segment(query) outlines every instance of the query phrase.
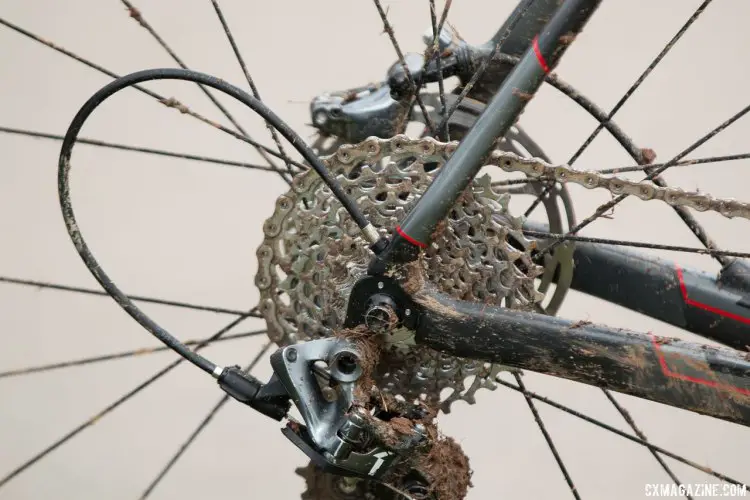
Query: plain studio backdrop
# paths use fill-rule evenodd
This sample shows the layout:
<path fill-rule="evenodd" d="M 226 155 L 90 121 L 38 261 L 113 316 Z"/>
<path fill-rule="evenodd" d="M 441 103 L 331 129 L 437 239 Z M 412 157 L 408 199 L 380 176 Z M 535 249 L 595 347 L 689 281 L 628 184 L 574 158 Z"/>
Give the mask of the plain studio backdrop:
<path fill-rule="evenodd" d="M 80 145 L 74 150 L 72 197 L 84 236 L 107 272 L 125 292 L 238 309 L 254 307 L 258 296 L 253 283 L 262 225 L 286 187 L 277 176 L 242 169 Z M 312 136 L 307 102 L 315 95 L 380 80 L 396 57 L 372 2 L 364 0 L 260 1 L 222 0 L 221 4 L 264 101 L 306 139 Z M 0 489 L 0 499 L 131 499 L 139 496 L 222 395 L 211 378 L 184 363 Z M 750 4 L 739 0 L 716 0 L 617 115 L 617 121 L 639 146 L 653 148 L 664 162 L 746 104 L 748 67 L 743 63 L 750 36 L 743 24 L 750 14 Z M 279 433 L 279 425 L 232 401 L 221 410 L 153 492 L 152 498 L 295 499 L 303 489 L 303 481 L 292 472 L 307 459 Z M 56 193 L 58 142 L 4 134 L 0 136 L 0 274 L 78 286 L 97 287 L 66 235 Z M 0 380 L 0 475 L 12 469 L 174 360 L 175 354 L 165 353 Z M 110 299 L 0 284 L 0 371 L 158 344 Z M 521 394 L 502 388 L 478 393 L 477 406 L 458 404 L 441 422 L 444 432 L 460 440 L 475 472 L 469 499 L 522 498 L 570 498 L 570 492 Z M 698 6 L 699 0 L 607 0 L 557 68 L 557 73 L 608 111 Z M 3 0 L 0 16 L 121 74 L 175 64 L 117 0 Z M 82 103 L 110 79 L 4 27 L 0 27 L 0 125 L 62 134 Z M 583 498 L 631 499 L 644 497 L 644 484 L 670 482 L 648 450 L 539 402 L 539 410 Z M 84 137 L 259 163 L 254 149 L 206 125 L 161 106 L 133 89 L 108 101 L 83 128 Z M 617 396 L 652 442 L 746 482 L 750 430 L 626 396 Z M 245 81 L 209 0 L 138 1 L 144 17 L 191 67 L 244 87 Z M 557 91 L 545 86 L 523 115 L 522 124 L 555 162 L 565 162 L 597 124 Z M 671 209 L 655 201 L 628 200 L 617 207 L 613 217 L 594 222 L 583 234 L 693 246 L 698 244 Z M 673 168 L 664 177 L 675 186 L 746 200 L 749 181 L 748 162 Z M 526 386 L 630 433 L 629 427 L 599 389 L 528 373 Z M 579 294 L 570 293 L 559 315 L 668 335 L 681 335 L 676 328 Z M 449 20 L 469 42 L 484 43 L 501 25 L 515 1 L 454 0 Z M 143 309 L 181 339 L 205 338 L 232 320 L 231 316 L 145 304 Z M 422 34 L 430 25 L 427 1 L 395 0 L 384 3 L 404 51 L 423 51 Z M 722 248 L 748 252 L 747 221 L 697 213 Z M 589 169 L 623 166 L 633 163 L 604 132 L 576 164 Z M 192 83 L 154 83 L 147 86 L 212 118 L 224 119 Z M 694 157 L 745 152 L 750 123 L 746 117 L 699 149 Z M 256 337 L 218 344 L 203 351 L 218 364 L 247 364 L 266 340 Z M 255 139 L 273 144 L 262 122 L 250 112 L 221 97 Z M 589 214 L 610 194 L 572 188 L 579 219 Z M 716 481 L 667 457 L 666 461 L 683 482 Z M 719 269 L 710 258 L 693 255 L 666 255 L 712 272 Z M 263 321 L 252 318 L 233 331 L 263 328 Z M 266 378 L 271 369 L 264 359 L 256 375 Z"/>

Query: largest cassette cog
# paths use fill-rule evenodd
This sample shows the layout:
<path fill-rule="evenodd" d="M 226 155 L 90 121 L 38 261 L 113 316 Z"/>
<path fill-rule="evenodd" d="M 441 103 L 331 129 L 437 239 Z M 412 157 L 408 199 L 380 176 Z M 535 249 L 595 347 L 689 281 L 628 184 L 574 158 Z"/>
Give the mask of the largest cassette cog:
<path fill-rule="evenodd" d="M 330 336 L 342 325 L 349 295 L 354 284 L 365 274 L 372 253 L 353 220 L 313 170 L 296 176 L 290 191 L 277 199 L 274 213 L 263 225 L 265 237 L 257 252 L 259 263 L 255 282 L 260 292 L 260 309 L 266 321 L 270 339 L 281 346 L 309 339 Z M 443 292 L 460 299 L 519 309 L 530 309 L 544 298 L 535 288 L 535 279 L 544 269 L 531 261 L 532 244 L 521 232 L 522 220 L 508 213 L 509 195 L 493 192 L 488 175 L 473 180 L 436 232 L 422 258 L 427 278 Z M 400 135 L 389 139 L 371 138 L 359 144 L 342 146 L 332 155 L 322 158 L 323 163 L 382 235 L 389 235 L 427 188 L 455 149 L 456 143 L 440 143 L 431 138 L 413 139 Z M 374 375 L 375 383 L 383 390 L 411 401 L 417 398 L 439 404 L 442 410 L 448 413 L 452 402 L 459 400 L 475 403 L 474 395 L 479 388 L 495 389 L 494 377 L 501 367 L 446 355 L 414 343 L 411 335 L 403 331 L 392 336 Z"/>

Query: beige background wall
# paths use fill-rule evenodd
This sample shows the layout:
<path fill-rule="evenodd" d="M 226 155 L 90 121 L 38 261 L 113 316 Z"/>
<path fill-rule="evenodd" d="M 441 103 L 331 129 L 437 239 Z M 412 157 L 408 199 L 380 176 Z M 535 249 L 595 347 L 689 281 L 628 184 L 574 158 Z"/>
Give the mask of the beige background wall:
<path fill-rule="evenodd" d="M 126 292 L 242 309 L 255 304 L 254 276 L 262 223 L 284 186 L 277 178 L 242 170 L 81 146 L 75 150 L 72 188 L 79 221 L 89 243 L 106 270 Z M 316 94 L 380 79 L 395 58 L 372 3 L 364 0 L 221 1 L 265 102 L 307 138 L 307 101 Z M 193 368 L 183 365 L 0 490 L 0 499 L 131 499 L 138 496 L 221 395 L 212 381 Z M 620 113 L 617 121 L 640 145 L 652 147 L 664 161 L 747 103 L 748 2 L 717 0 Z M 57 143 L 0 134 L 0 274 L 95 287 L 68 239 L 59 212 L 56 190 Z M 279 434 L 277 425 L 236 404 L 226 405 L 155 492 L 152 498 L 297 498 L 303 482 L 291 473 L 305 458 Z M 175 359 L 168 353 L 0 381 L 0 475 L 16 466 Z M 156 344 L 110 300 L 0 284 L 0 370 Z M 468 498 L 569 498 L 569 492 L 521 395 L 502 388 L 479 394 L 477 407 L 458 406 L 443 422 L 445 432 L 458 438 L 472 459 L 475 486 Z M 608 110 L 700 3 L 696 0 L 608 0 L 558 68 L 558 73 Z M 116 0 L 3 0 L 0 15 L 121 74 L 173 63 Z M 0 26 L 0 125 L 62 134 L 81 103 L 109 79 Z M 631 499 L 643 497 L 644 483 L 669 481 L 647 450 L 540 404 L 541 413 L 583 498 Z M 83 135 L 100 139 L 256 162 L 258 156 L 239 141 L 158 105 L 133 90 L 111 99 L 85 127 Z M 748 482 L 749 430 L 622 396 L 621 400 L 655 443 Z M 143 14 L 190 66 L 242 86 L 244 81 L 208 0 L 137 1 Z M 531 104 L 522 122 L 555 161 L 565 161 L 595 125 L 589 117 L 548 87 Z M 669 208 L 630 199 L 617 208 L 614 219 L 596 222 L 585 234 L 690 245 L 697 243 Z M 676 169 L 665 176 L 672 184 L 747 200 L 749 163 L 737 163 Z M 599 390 L 530 374 L 526 385 L 627 431 L 627 426 Z M 511 10 L 513 1 L 455 0 L 450 19 L 471 42 L 485 42 Z M 560 314 L 676 336 L 676 329 L 592 299 L 572 293 Z M 232 318 L 144 304 L 143 309 L 182 339 L 209 336 Z M 421 34 L 430 25 L 426 1 L 394 0 L 386 3 L 403 50 L 422 51 Z M 699 213 L 721 246 L 748 252 L 747 223 Z M 577 163 L 586 168 L 621 166 L 632 163 L 604 134 Z M 699 155 L 745 152 L 750 125 L 746 118 L 699 150 Z M 220 344 L 204 352 L 221 364 L 248 362 L 264 341 L 256 338 Z M 194 86 L 159 83 L 152 88 L 214 118 L 220 116 Z M 575 190 L 578 216 L 586 216 L 609 195 Z M 264 127 L 254 115 L 233 105 L 234 113 L 258 139 L 271 144 Z M 707 480 L 707 476 L 667 460 L 684 482 Z M 671 256 L 715 272 L 710 258 Z M 260 320 L 249 320 L 236 330 L 262 327 Z M 258 372 L 264 378 L 271 372 L 265 362 Z"/>

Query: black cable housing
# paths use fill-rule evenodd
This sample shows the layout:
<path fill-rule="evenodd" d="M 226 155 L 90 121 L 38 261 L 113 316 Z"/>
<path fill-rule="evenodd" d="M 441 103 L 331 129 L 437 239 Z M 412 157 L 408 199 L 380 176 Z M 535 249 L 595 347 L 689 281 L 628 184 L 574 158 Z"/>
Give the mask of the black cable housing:
<path fill-rule="evenodd" d="M 263 103 L 242 90 L 218 78 L 195 71 L 175 68 L 164 68 L 139 71 L 114 80 L 92 95 L 74 117 L 64 137 L 60 152 L 58 170 L 58 192 L 63 218 L 69 235 L 86 266 L 107 293 L 137 322 L 158 339 L 188 361 L 216 377 L 221 376 L 217 365 L 190 349 L 144 313 L 118 288 L 100 266 L 87 245 L 79 229 L 71 203 L 69 181 L 72 151 L 79 132 L 91 113 L 108 98 L 121 90 L 144 82 L 156 80 L 182 80 L 206 85 L 233 97 L 253 110 L 284 136 L 312 167 L 328 186 L 361 229 L 369 224 L 360 210 L 331 175 L 311 148 L 285 123 Z"/>

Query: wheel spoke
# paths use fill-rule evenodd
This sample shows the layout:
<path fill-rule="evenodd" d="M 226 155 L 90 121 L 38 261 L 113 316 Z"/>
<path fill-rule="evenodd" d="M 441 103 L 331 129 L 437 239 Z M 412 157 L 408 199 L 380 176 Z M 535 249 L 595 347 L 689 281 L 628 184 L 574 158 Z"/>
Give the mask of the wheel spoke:
<path fill-rule="evenodd" d="M 129 0 L 120 0 L 127 7 L 130 17 L 134 19 L 139 25 L 145 29 L 170 56 L 178 65 L 184 69 L 190 69 L 166 42 L 146 20 L 140 10 L 134 6 Z M 246 131 L 236 120 L 230 113 L 206 87 L 201 84 L 196 84 L 209 99 L 244 137 L 250 137 Z M 264 159 L 272 169 L 277 171 L 285 181 L 287 180 L 280 169 L 274 163 L 266 152 L 260 149 L 256 148 L 258 152 Z M 290 162 L 285 160 L 288 167 Z M 284 156 L 283 150 L 279 152 Z M 288 173 L 292 174 L 291 169 Z"/>
<path fill-rule="evenodd" d="M 611 120 L 614 116 L 622 107 L 669 52 L 673 47 L 699 17 L 713 0 L 705 0 L 694 12 L 692 15 L 675 35 L 665 46 L 662 50 L 621 98 L 607 116 L 607 121 Z M 577 151 L 573 155 L 568 163 L 572 165 L 588 147 L 594 139 L 603 129 L 604 125 L 601 122 L 592 133 L 588 137 Z"/>
<path fill-rule="evenodd" d="M 615 115 L 679 40 L 700 16 L 713 0 L 705 0 L 663 49 L 617 103 L 604 120 L 600 120 L 596 128 L 579 149 L 571 158 L 567 164 L 572 165 L 604 127 Z M 717 249 L 716 245 L 693 215 L 684 207 L 677 206 L 672 208 L 704 246 L 708 249 Z M 548 184 L 539 194 L 530 207 L 524 212 L 524 216 L 528 217 L 550 191 L 553 184 Z M 638 164 L 645 165 L 651 163 L 655 157 L 653 151 L 642 149 L 635 159 Z M 647 179 L 652 181 L 660 187 L 667 187 L 667 182 L 655 175 Z M 727 265 L 730 261 L 719 255 L 712 255 L 721 265 Z M 657 169 L 645 168 L 645 172 L 655 172 Z"/>
<path fill-rule="evenodd" d="M 133 85 L 132 87 L 149 96 L 155 99 L 163 105 L 169 108 L 173 108 L 177 110 L 182 114 L 186 114 L 238 139 L 264 151 L 265 153 L 283 160 L 285 159 L 277 152 L 263 145 L 193 111 L 175 98 L 166 98 L 140 85 Z M 74 53 L 36 35 L 0 17 L 0 24 L 73 59 L 114 79 L 121 78 L 119 75 Z M 298 166 L 301 168 L 307 168 L 302 164 L 297 162 L 289 161 L 294 165 Z M 283 172 L 277 166 L 274 170 Z M 291 181 L 285 179 L 288 184 Z"/>
<path fill-rule="evenodd" d="M 687 160 L 680 160 L 671 167 L 690 166 L 704 164 L 719 163 L 740 160 L 750 159 L 750 153 L 739 154 L 707 157 Z M 647 165 L 636 165 L 596 170 L 592 171 L 598 174 L 605 175 L 642 171 L 663 166 L 667 163 L 656 163 Z M 555 180 L 545 177 L 533 178 L 511 179 L 491 182 L 493 187 L 498 187 L 512 185 L 524 184 L 536 182 Z"/>
<path fill-rule="evenodd" d="M 439 35 L 445 22 L 446 22 L 448 14 L 452 1 L 447 0 L 444 6 L 439 25 L 437 20 L 435 4 L 435 0 L 430 0 L 429 3 L 432 29 L 433 33 L 433 39 L 431 47 L 427 52 L 430 56 L 425 59 L 427 60 L 434 58 L 436 63 L 436 67 L 438 72 L 439 99 L 441 106 L 440 114 L 444 116 L 447 111 L 445 96 L 445 91 L 443 78 L 442 61 L 442 55 L 439 46 Z M 446 141 L 450 143 L 450 136 L 446 123 L 445 128 L 435 131 L 436 135 L 442 133 Z"/>
<path fill-rule="evenodd" d="M 729 477 L 723 474 L 719 473 L 708 467 L 700 465 L 683 457 L 656 445 L 654 445 L 640 438 L 626 433 L 599 420 L 581 413 L 573 409 L 555 401 L 528 390 L 525 392 L 517 385 L 508 382 L 498 377 L 495 381 L 499 384 L 521 393 L 535 400 L 542 402 L 613 433 L 634 442 L 656 451 L 663 455 L 722 480 L 733 484 L 740 485 L 746 484 Z"/>
<path fill-rule="evenodd" d="M 609 400 L 633 430 L 638 437 L 644 441 L 649 441 L 645 435 L 637 426 L 629 412 L 617 401 L 612 393 L 605 388 L 601 389 Z M 682 484 L 668 465 L 654 448 L 649 445 L 649 450 L 660 465 L 678 487 Z M 692 496 L 685 492 L 685 497 L 692 500 Z"/>
<path fill-rule="evenodd" d="M 537 238 L 551 239 L 561 241 L 575 241 L 618 246 L 624 246 L 662 250 L 701 254 L 743 258 L 750 258 L 750 253 L 718 250 L 703 248 L 678 246 L 652 243 L 627 241 L 562 234 L 558 234 L 529 230 L 522 230 L 525 235 Z"/>
<path fill-rule="evenodd" d="M 229 396 L 224 394 L 220 399 L 199 424 L 183 444 L 178 449 L 176 453 L 169 459 L 167 463 L 161 470 L 155 479 L 149 485 L 140 498 L 141 500 L 146 499 L 171 469 L 187 450 L 195 440 L 208 425 L 221 408 L 229 401 Z M 272 342 L 268 342 L 261 348 L 253 359 L 243 371 L 249 374 L 273 344 Z"/>
<path fill-rule="evenodd" d="M 74 360 L 30 367 L 23 368 L 0 372 L 0 378 L 5 378 L 49 371 L 60 369 L 80 366 L 118 359 L 122 359 L 141 356 L 171 350 L 168 346 L 159 346 L 155 347 L 148 347 L 110 354 L 90 357 Z M 252 337 L 264 334 L 268 331 L 265 329 L 226 335 L 211 342 L 213 344 L 221 342 L 243 338 Z M 192 340 L 184 341 L 183 344 L 191 346 L 201 344 L 209 339 L 196 339 Z"/>
<path fill-rule="evenodd" d="M 222 25 L 224 31 L 249 85 L 253 95 L 256 99 L 261 100 L 259 92 L 248 70 L 244 60 L 241 54 L 221 9 L 216 0 L 211 0 L 218 17 Z M 285 157 L 285 162 L 289 176 L 294 176 L 295 173 L 292 168 L 289 158 L 286 154 L 276 129 L 267 122 L 265 123 L 275 143 L 280 154 Z"/>
<path fill-rule="evenodd" d="M 689 160 L 681 160 L 675 163 L 672 167 L 681 166 L 688 166 L 712 163 L 716 163 L 739 160 L 750 159 L 750 153 L 741 154 L 718 156 L 708 157 Z M 599 170 L 595 172 L 602 174 L 615 174 L 629 172 L 649 170 L 649 169 L 662 167 L 666 165 L 666 163 L 654 163 L 656 164 L 630 166 Z"/>
<path fill-rule="evenodd" d="M 384 30 L 388 35 L 391 42 L 397 54 L 400 63 L 403 69 L 413 95 L 410 100 L 415 100 L 419 106 L 424 118 L 428 131 L 434 134 L 436 130 L 435 126 L 419 94 L 419 90 L 407 65 L 403 54 L 398 43 L 393 29 L 387 18 L 387 14 L 383 9 L 380 0 L 373 0 L 384 25 Z"/>
<path fill-rule="evenodd" d="M 576 499 L 580 500 L 580 496 L 561 458 L 551 437 L 548 432 L 544 423 L 537 409 L 533 399 L 529 394 L 519 372 L 514 371 L 513 374 L 520 390 L 522 392 L 538 426 L 544 437 L 547 444 L 555 459 L 560 470 L 564 477 L 566 482 L 570 488 L 571 492 Z"/>
<path fill-rule="evenodd" d="M 652 180 L 684 158 L 696 149 L 741 118 L 750 111 L 750 105 L 748 105 L 724 122 L 693 143 L 671 160 L 665 163 L 660 167 L 653 169 L 643 180 L 645 181 Z M 595 212 L 572 228 L 567 234 L 575 234 L 624 200 L 628 195 L 622 194 L 597 208 Z M 717 248 L 715 244 L 703 233 L 699 237 L 706 247 L 713 250 Z M 541 258 L 559 245 L 562 241 L 556 241 L 537 255 L 537 258 Z M 693 227 L 692 229 L 702 229 Z"/>
<path fill-rule="evenodd" d="M 484 59 L 467 84 L 463 88 L 457 99 L 452 105 L 448 112 L 442 119 L 438 129 L 441 130 L 447 127 L 447 123 L 462 101 L 472 89 L 477 82 L 485 72 L 490 63 L 497 55 L 501 53 L 502 47 L 516 25 L 524 16 L 534 0 L 525 0 L 523 7 L 516 11 L 516 15 L 510 22 L 507 28 L 489 56 Z"/>
<path fill-rule="evenodd" d="M 52 452 L 113 411 L 130 399 L 148 387 L 186 360 L 181 357 L 163 368 L 96 414 L 86 420 L 25 462 L 11 471 L 0 480 L 0 488 L 25 471 Z M 194 351 L 200 350 L 215 340 L 220 338 L 232 328 L 249 316 L 254 309 L 250 313 L 236 318 L 229 324 L 195 347 Z"/>
<path fill-rule="evenodd" d="M 210 163 L 227 166 L 233 166 L 256 170 L 260 170 L 277 173 L 268 166 L 259 165 L 192 154 L 174 152 L 137 146 L 133 146 L 85 138 L 77 138 L 76 143 L 121 150 L 137 152 L 190 160 Z M 63 140 L 65 136 L 33 131 L 0 126 L 0 132 L 4 133 L 20 135 L 37 138 L 49 139 L 59 141 Z"/>
<path fill-rule="evenodd" d="M 110 296 L 106 291 L 94 289 L 57 284 L 32 280 L 26 280 L 4 276 L 0 276 L 0 283 L 4 283 L 48 289 L 100 296 Z M 168 300 L 136 295 L 126 295 L 132 300 L 146 303 L 150 303 L 203 311 L 244 316 L 248 314 L 246 311 L 224 308 L 192 304 L 184 302 Z M 252 317 L 262 317 L 259 313 L 255 312 L 249 315 Z"/>
<path fill-rule="evenodd" d="M 587 112 L 601 124 L 622 146 L 636 162 L 643 157 L 643 151 L 637 147 L 634 143 L 613 120 L 607 120 L 607 113 L 592 101 L 586 97 L 577 89 L 570 84 L 563 80 L 556 73 L 548 73 L 545 77 L 545 82 L 553 87 L 577 104 Z M 512 65 L 516 65 L 520 62 L 520 58 L 509 54 L 500 53 L 496 55 L 496 60 Z"/>

